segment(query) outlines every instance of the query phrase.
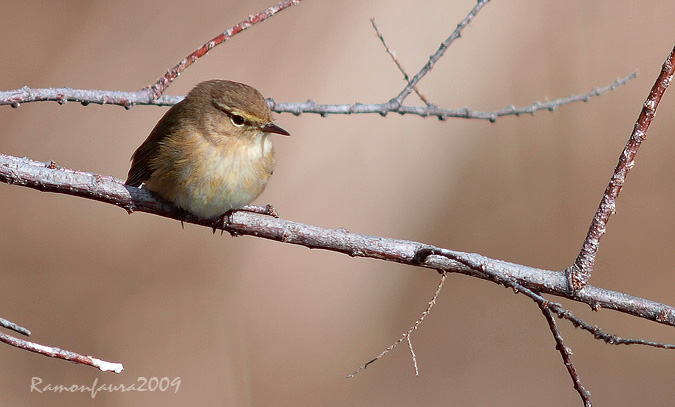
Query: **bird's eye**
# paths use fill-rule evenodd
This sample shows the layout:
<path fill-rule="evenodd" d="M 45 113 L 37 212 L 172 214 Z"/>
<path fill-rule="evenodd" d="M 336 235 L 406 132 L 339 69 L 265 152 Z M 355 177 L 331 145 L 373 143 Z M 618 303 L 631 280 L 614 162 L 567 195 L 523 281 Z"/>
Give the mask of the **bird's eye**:
<path fill-rule="evenodd" d="M 236 127 L 240 127 L 244 125 L 245 121 L 245 119 L 241 116 L 240 115 L 232 114 L 230 117 L 232 124 L 236 126 Z"/>

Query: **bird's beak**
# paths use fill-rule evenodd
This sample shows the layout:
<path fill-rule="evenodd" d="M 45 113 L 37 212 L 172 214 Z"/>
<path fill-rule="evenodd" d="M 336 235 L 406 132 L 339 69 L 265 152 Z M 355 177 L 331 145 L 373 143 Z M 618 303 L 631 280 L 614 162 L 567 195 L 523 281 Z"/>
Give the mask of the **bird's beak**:
<path fill-rule="evenodd" d="M 267 133 L 274 133 L 287 136 L 290 136 L 290 133 L 282 128 L 271 122 L 262 126 L 262 130 Z"/>

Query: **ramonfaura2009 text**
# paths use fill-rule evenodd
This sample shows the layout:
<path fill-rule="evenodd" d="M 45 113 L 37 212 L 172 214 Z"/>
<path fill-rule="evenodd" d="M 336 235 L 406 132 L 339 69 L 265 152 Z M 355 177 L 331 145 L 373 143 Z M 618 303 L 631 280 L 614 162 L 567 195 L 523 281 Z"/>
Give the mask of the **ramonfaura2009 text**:
<path fill-rule="evenodd" d="M 143 392 L 152 392 L 157 391 L 164 392 L 174 388 L 174 393 L 177 393 L 181 383 L 181 378 L 177 377 L 172 379 L 165 377 L 160 378 L 154 377 L 149 378 L 141 377 L 137 377 L 137 383 L 133 383 L 129 385 L 121 384 L 99 384 L 99 379 L 95 378 L 91 386 L 72 384 L 73 385 L 52 384 L 50 383 L 42 385 L 43 381 L 40 377 L 32 377 L 30 388 L 30 392 L 45 393 L 89 393 L 91 398 L 95 398 L 98 393 L 103 392 L 113 393 L 114 392 L 128 392 L 132 391 Z"/>

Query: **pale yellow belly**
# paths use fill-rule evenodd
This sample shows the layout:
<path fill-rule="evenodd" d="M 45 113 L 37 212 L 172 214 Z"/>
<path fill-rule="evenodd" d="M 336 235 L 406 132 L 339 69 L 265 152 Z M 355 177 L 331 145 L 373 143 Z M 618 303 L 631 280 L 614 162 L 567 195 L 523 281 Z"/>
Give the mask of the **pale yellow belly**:
<path fill-rule="evenodd" d="M 177 158 L 171 168 L 161 177 L 152 176 L 146 183 L 148 189 L 155 191 L 177 206 L 199 217 L 206 219 L 216 219 L 232 209 L 238 209 L 249 203 L 262 193 L 274 169 L 274 151 L 270 141 L 265 137 L 255 143 L 239 144 L 226 148 L 205 144 L 194 156 Z M 155 182 L 160 177 L 163 182 Z"/>

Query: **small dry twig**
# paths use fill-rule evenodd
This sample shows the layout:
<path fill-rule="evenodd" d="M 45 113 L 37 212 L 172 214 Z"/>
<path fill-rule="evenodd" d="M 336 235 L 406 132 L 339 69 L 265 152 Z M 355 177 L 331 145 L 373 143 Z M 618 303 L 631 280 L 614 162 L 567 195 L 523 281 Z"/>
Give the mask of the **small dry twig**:
<path fill-rule="evenodd" d="M 302 0 L 285 0 L 275 5 L 270 7 L 255 15 L 251 15 L 248 19 L 241 22 L 212 39 L 194 51 L 169 70 L 152 85 L 141 90 L 141 92 L 148 91 L 152 91 L 152 101 L 157 100 L 177 77 L 189 66 L 216 46 L 228 40 L 235 35 L 258 23 L 263 22 L 277 13 L 293 5 L 297 4 Z"/>
<path fill-rule="evenodd" d="M 351 378 L 361 371 L 366 369 L 371 364 L 379 360 L 380 359 L 392 350 L 399 344 L 405 340 L 408 340 L 409 347 L 412 357 L 416 373 L 418 376 L 418 369 L 415 355 L 410 340 L 410 335 L 418 328 L 425 318 L 430 312 L 432 308 L 435 304 L 438 296 L 439 295 L 445 281 L 447 274 L 441 271 L 442 275 L 436 290 L 432 298 L 429 302 L 426 309 L 410 328 L 396 341 L 377 356 L 358 368 L 352 373 L 347 376 L 347 378 Z"/>
<path fill-rule="evenodd" d="M 50 357 L 66 360 L 76 363 L 94 367 L 104 372 L 111 371 L 117 373 L 121 373 L 124 369 L 122 363 L 109 362 L 90 356 L 83 355 L 70 351 L 65 350 L 55 347 L 47 346 L 28 341 L 0 332 L 0 341 L 15 347 L 43 355 Z M 19 327 L 22 330 L 28 331 Z"/>
<path fill-rule="evenodd" d="M 293 5 L 297 4 L 302 0 L 285 0 L 249 17 L 202 45 L 157 79 L 155 83 L 135 92 L 131 92 L 64 88 L 40 88 L 34 89 L 27 87 L 14 90 L 0 92 L 0 105 L 10 105 L 15 108 L 19 107 L 21 103 L 48 101 L 55 101 L 62 105 L 68 102 L 78 102 L 83 105 L 94 104 L 104 104 L 119 105 L 129 109 L 136 105 L 146 105 L 171 106 L 179 102 L 184 97 L 170 96 L 162 96 L 170 84 L 188 67 L 216 46 L 225 42 L 235 35 L 254 25 L 265 21 L 279 12 Z"/>
<path fill-rule="evenodd" d="M 377 36 L 385 48 L 386 51 L 401 73 L 406 82 L 409 82 L 410 80 L 409 76 L 404 68 L 400 62 L 386 42 L 377 25 L 374 18 L 371 18 L 370 20 L 374 30 L 375 30 Z M 416 85 L 412 88 L 425 105 L 429 106 L 430 102 L 426 98 L 419 90 Z"/>
<path fill-rule="evenodd" d="M 30 336 L 31 332 L 27 329 L 16 324 L 3 318 L 0 318 L 0 326 L 9 329 L 26 336 Z"/>
<path fill-rule="evenodd" d="M 540 304 L 540 308 L 547 321 L 552 334 L 556 343 L 556 348 L 560 353 L 569 375 L 572 379 L 575 389 L 579 394 L 583 402 L 585 407 L 593 407 L 590 398 L 590 392 L 584 387 L 573 363 L 571 358 L 572 352 L 565 344 L 561 333 L 558 327 L 552 312 L 549 308 Z"/>

